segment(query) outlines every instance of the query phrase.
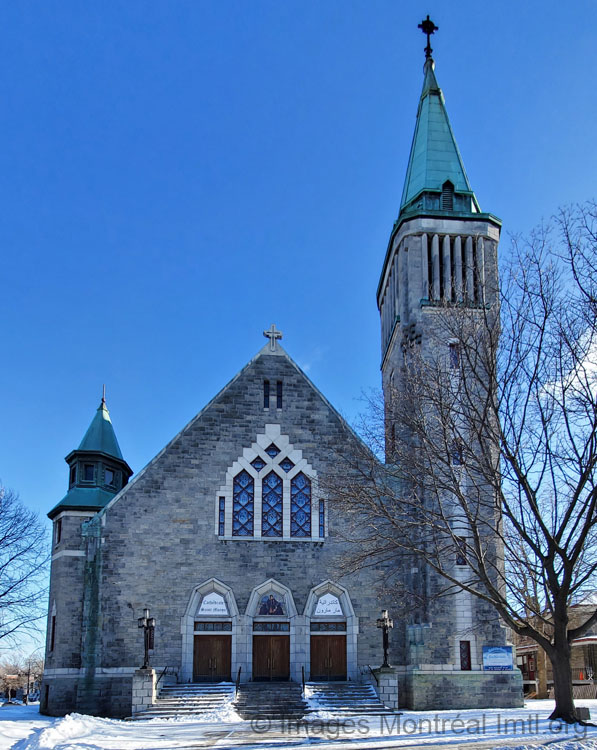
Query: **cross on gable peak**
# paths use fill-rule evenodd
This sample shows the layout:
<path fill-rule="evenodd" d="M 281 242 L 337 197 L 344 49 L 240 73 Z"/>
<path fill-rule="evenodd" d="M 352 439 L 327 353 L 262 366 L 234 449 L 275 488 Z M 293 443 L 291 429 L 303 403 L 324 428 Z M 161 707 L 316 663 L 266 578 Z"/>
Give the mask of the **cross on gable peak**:
<path fill-rule="evenodd" d="M 276 351 L 277 347 L 277 340 L 282 338 L 283 336 L 282 332 L 276 329 L 275 324 L 272 324 L 270 329 L 263 331 L 263 336 L 269 339 L 269 347 L 271 352 Z"/>

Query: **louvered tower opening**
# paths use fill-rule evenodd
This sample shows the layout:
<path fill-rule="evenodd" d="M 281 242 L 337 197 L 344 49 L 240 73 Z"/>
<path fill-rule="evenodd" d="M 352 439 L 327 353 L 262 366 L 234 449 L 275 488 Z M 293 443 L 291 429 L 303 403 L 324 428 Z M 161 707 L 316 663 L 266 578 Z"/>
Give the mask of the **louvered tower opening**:
<path fill-rule="evenodd" d="M 450 181 L 446 181 L 442 186 L 441 201 L 441 210 L 449 211 L 453 211 L 454 195 L 454 186 Z"/>

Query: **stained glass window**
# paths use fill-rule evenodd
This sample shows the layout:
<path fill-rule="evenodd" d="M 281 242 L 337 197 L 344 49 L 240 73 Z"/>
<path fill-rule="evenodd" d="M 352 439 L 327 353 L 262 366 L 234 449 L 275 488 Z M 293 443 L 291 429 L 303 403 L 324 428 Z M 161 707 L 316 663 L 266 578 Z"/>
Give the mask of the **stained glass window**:
<path fill-rule="evenodd" d="M 281 410 L 283 403 L 283 386 L 282 381 L 277 381 L 277 408 Z"/>
<path fill-rule="evenodd" d="M 282 469 L 287 473 L 293 468 L 294 468 L 294 463 L 288 458 L 284 458 L 279 464 Z"/>
<path fill-rule="evenodd" d="M 270 394 L 270 385 L 268 380 L 264 380 L 263 388 L 264 396 L 264 408 L 269 408 Z"/>
<path fill-rule="evenodd" d="M 282 537 L 282 479 L 275 472 L 271 472 L 263 479 L 262 490 L 262 537 Z"/>
<path fill-rule="evenodd" d="M 254 508 L 254 483 L 252 478 L 244 469 L 234 478 L 233 487 L 233 521 L 232 532 L 233 536 L 253 536 Z"/>
<path fill-rule="evenodd" d="M 320 499 L 319 504 L 319 537 L 322 538 L 325 536 L 325 501 L 322 499 Z"/>
<path fill-rule="evenodd" d="M 267 449 L 266 447 L 266 452 L 271 458 L 275 458 L 280 452 L 280 451 L 274 443 L 271 443 Z"/>
<path fill-rule="evenodd" d="M 261 457 L 256 457 L 251 463 L 252 466 L 259 472 L 265 465 L 265 463 Z"/>
<path fill-rule="evenodd" d="M 219 526 L 218 532 L 220 536 L 224 536 L 225 532 L 225 497 L 219 497 L 218 522 L 218 528 Z"/>
<path fill-rule="evenodd" d="M 291 480 L 291 536 L 298 537 L 311 537 L 311 481 L 302 473 L 300 473 Z"/>

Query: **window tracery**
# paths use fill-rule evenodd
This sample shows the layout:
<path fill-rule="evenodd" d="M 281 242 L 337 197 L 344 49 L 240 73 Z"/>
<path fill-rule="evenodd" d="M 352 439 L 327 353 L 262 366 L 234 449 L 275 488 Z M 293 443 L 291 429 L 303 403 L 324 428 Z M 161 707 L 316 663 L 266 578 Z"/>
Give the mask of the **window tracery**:
<path fill-rule="evenodd" d="M 215 533 L 222 539 L 246 539 L 323 541 L 326 535 L 326 525 L 324 499 L 319 497 L 316 473 L 300 451 L 292 446 L 287 436 L 281 434 L 279 424 L 265 424 L 265 434 L 258 434 L 256 441 L 249 447 L 245 448 L 239 458 L 231 464 L 227 471 L 225 484 L 220 487 L 215 497 Z"/>

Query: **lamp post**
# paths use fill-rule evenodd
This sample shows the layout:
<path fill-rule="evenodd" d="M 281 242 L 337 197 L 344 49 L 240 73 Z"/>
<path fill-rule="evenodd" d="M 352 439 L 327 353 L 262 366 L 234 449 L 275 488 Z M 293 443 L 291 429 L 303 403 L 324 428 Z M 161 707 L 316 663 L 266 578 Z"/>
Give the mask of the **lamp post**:
<path fill-rule="evenodd" d="M 384 660 L 381 668 L 389 668 L 390 666 L 388 662 L 389 636 L 389 631 L 393 626 L 393 620 L 389 619 L 388 610 L 383 609 L 381 617 L 377 619 L 377 627 L 382 630 L 383 638 L 383 642 Z"/>
<path fill-rule="evenodd" d="M 150 612 L 148 608 L 145 608 L 143 616 L 138 619 L 138 627 L 144 629 L 144 661 L 142 669 L 149 669 L 149 650 L 153 649 L 154 643 L 155 618 L 150 617 Z"/>

